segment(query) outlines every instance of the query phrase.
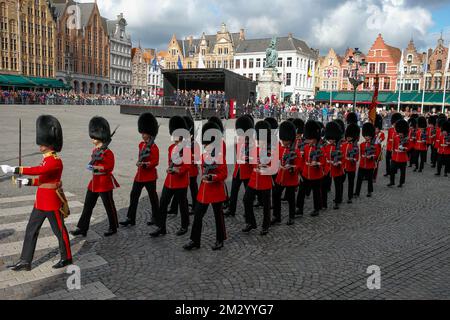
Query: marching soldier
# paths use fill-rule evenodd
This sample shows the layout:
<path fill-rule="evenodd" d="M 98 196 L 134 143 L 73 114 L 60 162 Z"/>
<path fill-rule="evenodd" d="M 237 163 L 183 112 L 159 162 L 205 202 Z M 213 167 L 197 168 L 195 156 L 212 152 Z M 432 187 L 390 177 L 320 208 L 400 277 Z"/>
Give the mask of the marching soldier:
<path fill-rule="evenodd" d="M 321 128 L 316 121 L 310 121 L 306 122 L 304 136 L 307 143 L 304 150 L 303 162 L 303 166 L 301 174 L 302 180 L 299 190 L 299 196 L 297 200 L 298 215 L 303 215 L 304 206 L 304 202 L 306 195 L 309 190 L 312 190 L 313 194 L 314 210 L 311 216 L 315 217 L 319 216 L 322 205 L 321 187 L 325 172 L 325 159 L 322 148 L 320 145 L 321 133 Z"/>
<path fill-rule="evenodd" d="M 136 222 L 136 214 L 140 197 L 143 189 L 145 187 L 148 193 L 152 209 L 152 214 L 151 219 L 148 225 L 154 224 L 155 218 L 159 210 L 159 200 L 156 188 L 157 188 L 157 168 L 159 164 L 159 149 L 155 141 L 158 133 L 159 127 L 157 120 L 151 113 L 143 113 L 138 120 L 138 130 L 141 135 L 143 140 L 139 145 L 139 155 L 137 165 L 137 171 L 130 196 L 130 205 L 128 211 L 127 220 L 120 223 L 123 226 L 135 226 Z"/>
<path fill-rule="evenodd" d="M 13 178 L 13 181 L 20 186 L 34 186 L 38 187 L 34 207 L 27 226 L 20 261 L 13 266 L 9 266 L 14 271 L 30 271 L 40 230 L 45 219 L 48 219 L 52 229 L 59 242 L 59 248 L 62 259 L 52 268 L 60 269 L 72 264 L 72 259 L 69 236 L 63 220 L 68 214 L 68 210 L 67 201 L 62 190 L 62 185 L 61 178 L 63 170 L 63 164 L 57 153 L 61 151 L 63 146 L 63 135 L 61 126 L 58 120 L 52 116 L 45 115 L 38 118 L 36 124 L 36 144 L 39 145 L 39 150 L 43 155 L 43 159 L 40 165 L 35 167 L 11 167 L 7 165 L 2 165 L 1 168 L 4 174 L 13 175 L 19 175 L 34 176 L 37 178 Z"/>
<path fill-rule="evenodd" d="M 437 117 L 435 116 L 430 116 L 428 120 L 427 135 L 427 150 L 431 148 L 431 166 L 432 168 L 436 168 L 437 160 L 437 151 L 434 147 L 437 131 Z"/>
<path fill-rule="evenodd" d="M 255 127 L 256 133 L 257 147 L 251 150 L 251 159 L 256 163 L 253 163 L 253 171 L 247 188 L 244 197 L 244 202 L 246 226 L 242 231 L 248 233 L 257 228 L 253 205 L 256 198 L 258 196 L 263 206 L 263 224 L 261 234 L 263 236 L 267 235 L 269 231 L 271 220 L 270 204 L 271 200 L 271 191 L 273 187 L 272 173 L 270 169 L 271 162 L 270 145 L 271 141 L 270 137 L 271 127 L 269 123 L 265 121 L 259 121 Z M 264 141 L 264 135 L 266 135 L 265 139 Z"/>
<path fill-rule="evenodd" d="M 401 120 L 395 123 L 395 127 L 397 134 L 394 138 L 392 158 L 392 165 L 390 179 L 390 183 L 387 187 L 393 187 L 395 184 L 395 177 L 399 169 L 401 173 L 400 183 L 398 187 L 402 188 L 406 181 L 406 169 L 409 157 L 408 153 L 410 146 L 411 141 L 409 137 L 409 130 L 407 121 Z"/>
<path fill-rule="evenodd" d="M 87 169 L 92 172 L 92 178 L 88 186 L 83 211 L 77 226 L 77 230 L 70 232 L 74 236 L 81 236 L 86 237 L 90 226 L 90 222 L 93 211 L 99 197 L 102 199 L 108 218 L 109 224 L 109 230 L 103 234 L 106 238 L 116 234 L 119 226 L 116 208 L 113 197 L 113 190 L 120 187 L 113 174 L 115 163 L 115 158 L 114 153 L 108 148 L 115 133 L 111 134 L 110 127 L 108 121 L 101 117 L 93 117 L 89 124 L 89 134 L 95 147 L 94 147 L 91 158 L 91 162 L 88 164 Z"/>
<path fill-rule="evenodd" d="M 237 130 L 236 161 L 233 176 L 230 199 L 230 204 L 228 210 L 224 215 L 234 217 L 236 214 L 237 202 L 240 188 L 242 183 L 246 189 L 254 167 L 249 163 L 250 149 L 250 144 L 249 137 L 245 136 L 245 133 L 254 128 L 254 124 L 248 116 L 243 116 L 238 118 L 235 125 Z"/>
<path fill-rule="evenodd" d="M 175 197 L 180 209 L 181 217 L 181 227 L 175 235 L 180 236 L 184 235 L 188 232 L 189 224 L 189 214 L 187 196 L 187 191 L 189 184 L 189 173 L 190 159 L 185 163 L 184 145 L 183 136 L 173 136 L 179 130 L 189 130 L 185 121 L 181 116 L 173 116 L 169 122 L 169 131 L 174 143 L 168 148 L 168 156 L 169 166 L 165 182 L 160 201 L 160 209 L 156 221 L 157 229 L 149 235 L 154 238 L 167 234 L 166 224 L 168 207 L 171 200 Z"/>
<path fill-rule="evenodd" d="M 408 120 L 409 126 L 409 149 L 408 153 L 409 159 L 409 166 L 410 168 L 417 163 L 418 160 L 416 156 L 417 156 L 416 149 L 416 142 L 417 136 L 416 138 L 417 130 L 417 119 L 416 117 L 412 117 Z"/>
<path fill-rule="evenodd" d="M 373 179 L 376 166 L 381 153 L 381 147 L 379 144 L 375 144 L 375 128 L 373 124 L 369 123 L 365 123 L 362 130 L 362 134 L 365 140 L 360 146 L 360 164 L 358 172 L 356 192 L 355 196 L 358 197 L 360 196 L 363 180 L 368 180 L 368 192 L 367 197 L 371 198 L 374 190 L 373 185 Z"/>
<path fill-rule="evenodd" d="M 414 157 L 416 160 L 416 166 L 414 172 L 422 173 L 424 169 L 424 166 L 427 160 L 427 152 L 428 148 L 427 143 L 428 139 L 427 134 L 427 125 L 428 127 L 427 121 L 425 117 L 418 117 L 418 129 L 416 133 L 415 155 Z M 420 160 L 420 165 L 419 163 Z"/>
<path fill-rule="evenodd" d="M 436 137 L 435 135 L 434 147 L 436 151 L 436 167 L 438 167 L 441 156 L 439 153 L 440 147 L 440 138 L 442 131 L 442 127 L 446 120 L 447 120 L 445 116 L 441 115 L 440 115 L 437 120 Z M 438 176 L 437 172 L 436 175 L 437 176 Z M 439 169 L 438 172 L 439 174 Z"/>
<path fill-rule="evenodd" d="M 326 159 L 326 163 L 325 170 L 329 175 L 331 179 L 333 179 L 335 187 L 335 191 L 334 210 L 338 210 L 340 205 L 343 201 L 343 192 L 345 176 L 343 161 L 342 150 L 342 139 L 343 133 L 338 123 L 334 122 L 329 122 L 326 127 L 326 138 L 328 142 L 327 146 L 324 147 L 324 154 Z M 323 196 L 323 197 L 327 203 L 327 196 Z"/>
<path fill-rule="evenodd" d="M 391 172 L 390 170 L 391 168 L 391 164 L 393 148 L 394 139 L 396 134 L 395 126 L 396 122 L 403 119 L 403 116 L 399 113 L 394 113 L 391 117 L 391 127 L 388 132 L 388 137 L 386 149 L 386 170 L 385 177 L 389 177 Z"/>
<path fill-rule="evenodd" d="M 202 180 L 199 191 L 195 211 L 194 223 L 192 229 L 191 236 L 191 240 L 188 244 L 184 246 L 185 250 L 190 251 L 194 249 L 199 249 L 201 245 L 201 238 L 203 219 L 207 211 L 210 204 L 211 204 L 214 212 L 216 228 L 216 242 L 212 249 L 214 251 L 221 250 L 224 246 L 224 242 L 226 239 L 226 232 L 222 204 L 226 200 L 225 185 L 225 181 L 227 178 L 227 168 L 226 161 L 221 150 L 222 146 L 219 140 L 218 145 L 214 145 L 215 139 L 213 130 L 220 134 L 220 128 L 214 122 L 207 122 L 202 129 L 202 144 L 206 147 L 202 157 Z"/>
<path fill-rule="evenodd" d="M 442 118 L 441 125 L 441 131 L 438 139 L 439 143 L 438 156 L 439 157 L 438 164 L 438 170 L 436 176 L 440 176 L 443 167 L 445 167 L 444 176 L 447 177 L 450 172 L 450 120 L 445 121 Z"/>
<path fill-rule="evenodd" d="M 376 183 L 381 160 L 382 160 L 383 148 L 383 144 L 386 139 L 385 134 L 383 131 L 383 119 L 381 115 L 377 114 L 376 116 L 375 125 L 375 135 L 376 133 L 375 144 L 379 144 L 382 151 L 379 158 L 377 159 L 377 163 L 376 168 L 374 174 L 374 183 Z"/>
<path fill-rule="evenodd" d="M 273 205 L 273 219 L 271 224 L 274 225 L 281 223 L 281 197 L 284 190 L 286 189 L 286 196 L 289 206 L 289 218 L 287 224 L 289 226 L 294 225 L 296 212 L 295 191 L 299 183 L 299 172 L 302 165 L 300 152 L 296 147 L 296 128 L 292 122 L 286 121 L 281 124 L 279 133 L 282 146 L 280 147 L 279 158 L 279 169 L 275 180 L 275 184 L 272 201 Z"/>
<path fill-rule="evenodd" d="M 359 162 L 360 151 L 359 147 L 360 133 L 360 129 L 358 125 L 354 124 L 350 124 L 347 128 L 345 134 L 346 142 L 342 145 L 342 150 L 344 157 L 344 167 L 347 179 L 348 179 L 348 199 L 347 203 L 352 205 L 354 194 L 355 182 L 358 160 Z"/>

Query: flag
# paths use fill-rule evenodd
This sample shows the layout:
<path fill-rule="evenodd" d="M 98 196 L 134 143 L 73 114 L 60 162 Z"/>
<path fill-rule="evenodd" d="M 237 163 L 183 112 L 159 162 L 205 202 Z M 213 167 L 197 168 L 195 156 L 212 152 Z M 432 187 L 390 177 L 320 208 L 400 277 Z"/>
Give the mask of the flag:
<path fill-rule="evenodd" d="M 308 62 L 308 78 L 312 78 L 312 75 L 311 64 L 312 63 Z"/>
<path fill-rule="evenodd" d="M 155 55 L 155 57 L 152 61 L 152 67 L 154 72 L 156 72 L 158 68 L 158 65 L 157 58 Z"/>
<path fill-rule="evenodd" d="M 403 77 L 405 73 L 404 66 L 404 53 L 402 49 L 401 61 L 400 59 L 399 68 L 399 73 L 402 78 L 403 78 Z"/>
<path fill-rule="evenodd" d="M 182 70 L 183 69 L 182 60 L 181 62 L 181 58 L 182 57 L 178 56 L 178 61 L 177 66 L 178 64 L 178 69 Z"/>
<path fill-rule="evenodd" d="M 379 79 L 378 75 L 375 79 L 375 90 L 371 105 L 369 111 L 369 118 L 371 123 L 375 125 L 376 119 L 378 102 L 379 92 Z"/>

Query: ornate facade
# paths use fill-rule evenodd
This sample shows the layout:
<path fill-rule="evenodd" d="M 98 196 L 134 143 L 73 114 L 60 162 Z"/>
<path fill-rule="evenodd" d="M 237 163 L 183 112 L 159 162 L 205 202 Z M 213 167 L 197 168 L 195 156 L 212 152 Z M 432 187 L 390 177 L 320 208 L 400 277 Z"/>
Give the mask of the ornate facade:
<path fill-rule="evenodd" d="M 52 13 L 46 0 L 20 0 L 18 1 L 4 0 L 0 2 L 0 26 L 1 48 L 0 55 L 1 65 L 0 72 L 8 74 L 20 74 L 26 76 L 54 78 L 55 74 L 55 24 Z"/>
<path fill-rule="evenodd" d="M 344 59 L 340 56 L 331 48 L 326 56 L 321 58 L 318 69 L 318 85 L 321 91 L 336 91 L 341 90 L 342 78 L 341 68 L 343 60 Z"/>
<path fill-rule="evenodd" d="M 436 48 L 434 50 L 430 49 L 428 54 L 429 58 L 428 63 L 428 72 L 426 76 L 425 86 L 426 90 L 435 91 L 443 91 L 445 83 L 444 75 L 447 79 L 447 91 L 450 91 L 450 69 L 444 70 L 447 64 L 448 52 L 449 48 L 445 47 L 442 35 L 438 40 Z"/>
<path fill-rule="evenodd" d="M 144 50 L 140 47 L 132 49 L 132 91 L 140 95 L 142 94 L 146 94 L 148 85 L 147 78 L 148 68 L 150 61 L 151 57 L 151 53 Z"/>
<path fill-rule="evenodd" d="M 424 73 L 423 66 L 426 59 L 426 53 L 418 53 L 413 40 L 411 40 L 403 54 L 403 63 L 404 67 L 403 74 L 403 79 L 398 80 L 399 84 L 402 84 L 402 91 L 419 91 L 423 90 L 424 84 Z"/>

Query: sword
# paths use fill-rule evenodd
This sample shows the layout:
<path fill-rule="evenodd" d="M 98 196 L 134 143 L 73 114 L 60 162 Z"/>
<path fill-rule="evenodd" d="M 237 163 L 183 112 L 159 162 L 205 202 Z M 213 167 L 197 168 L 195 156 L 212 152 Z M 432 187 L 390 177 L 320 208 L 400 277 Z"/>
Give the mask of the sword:
<path fill-rule="evenodd" d="M 19 120 L 19 152 L 18 161 L 19 169 L 22 165 L 22 147 L 21 149 L 22 141 L 22 133 L 21 135 L 22 129 L 21 131 L 22 123 L 20 118 Z M 13 184 L 15 184 L 16 178 L 15 176 L 12 176 L 12 180 Z M 18 188 L 22 188 L 22 186 L 20 182 L 18 185 Z M 19 174 L 18 176 L 20 179 L 21 175 L 21 174 Z"/>

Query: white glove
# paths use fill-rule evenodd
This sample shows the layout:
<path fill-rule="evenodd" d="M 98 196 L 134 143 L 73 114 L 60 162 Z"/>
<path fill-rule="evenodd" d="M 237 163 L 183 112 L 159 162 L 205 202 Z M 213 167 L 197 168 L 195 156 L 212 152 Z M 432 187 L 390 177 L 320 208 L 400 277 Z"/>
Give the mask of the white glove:
<path fill-rule="evenodd" d="M 0 167 L 3 173 L 7 175 L 13 175 L 15 171 L 15 167 L 12 167 L 8 165 L 1 165 Z"/>
<path fill-rule="evenodd" d="M 29 185 L 30 181 L 29 179 L 23 178 L 18 178 L 14 180 L 14 183 L 18 186 L 20 187 Z"/>

